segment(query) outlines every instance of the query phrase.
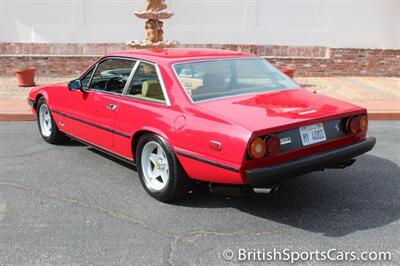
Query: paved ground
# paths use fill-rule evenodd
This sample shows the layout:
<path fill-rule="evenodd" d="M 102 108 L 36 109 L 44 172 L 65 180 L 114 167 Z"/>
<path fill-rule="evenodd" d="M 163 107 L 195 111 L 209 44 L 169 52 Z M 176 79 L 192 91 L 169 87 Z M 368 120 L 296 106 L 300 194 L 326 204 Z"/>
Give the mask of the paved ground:
<path fill-rule="evenodd" d="M 315 91 L 320 94 L 327 95 L 338 99 L 342 99 L 363 106 L 367 108 L 372 118 L 377 119 L 400 119 L 400 78 L 380 77 L 313 77 L 309 78 L 296 78 L 296 80 L 308 90 Z"/>
<path fill-rule="evenodd" d="M 30 108 L 26 101 L 27 96 L 32 87 L 19 87 L 16 85 L 16 81 L 15 77 L 4 76 L 0 76 L 0 121 L 33 120 L 34 118 L 32 115 Z M 63 82 L 67 82 L 74 78 L 68 77 L 53 78 L 47 77 L 38 77 L 36 80 L 36 85 L 38 86 L 48 84 L 54 84 Z"/>
<path fill-rule="evenodd" d="M 393 259 L 385 264 L 400 265 L 400 139 L 399 134 L 400 122 L 373 122 L 370 126 L 370 134 L 378 137 L 376 149 L 366 155 L 361 156 L 356 164 L 345 170 L 331 170 L 311 174 L 292 180 L 281 191 L 267 196 L 231 197 L 210 194 L 203 188 L 175 205 L 163 204 L 152 199 L 142 189 L 137 174 L 130 167 L 75 142 L 62 146 L 50 145 L 41 140 L 35 122 L 1 122 L 0 128 L 0 264 L 83 264 L 106 265 L 120 264 L 153 265 L 167 264 L 180 265 L 224 265 L 228 263 L 221 256 L 227 247 L 235 251 L 239 248 L 267 250 L 290 248 L 294 251 L 307 251 L 337 249 L 341 251 L 391 251 Z M 314 261 L 310 264 L 322 264 Z"/>
<path fill-rule="evenodd" d="M 306 89 L 312 91 L 316 90 L 320 94 L 326 95 L 352 102 L 367 108 L 372 119 L 400 119 L 400 78 L 372 77 L 314 77 L 300 78 L 294 78 L 299 83 L 304 85 Z M 15 77 L 0 77 L 0 120 L 28 120 L 33 118 L 30 111 L 29 107 L 26 103 L 26 97 L 30 88 L 22 88 L 16 86 Z M 39 77 L 36 81 L 37 85 L 50 84 L 67 82 L 75 77 L 61 77 L 57 78 L 43 77 Z"/>

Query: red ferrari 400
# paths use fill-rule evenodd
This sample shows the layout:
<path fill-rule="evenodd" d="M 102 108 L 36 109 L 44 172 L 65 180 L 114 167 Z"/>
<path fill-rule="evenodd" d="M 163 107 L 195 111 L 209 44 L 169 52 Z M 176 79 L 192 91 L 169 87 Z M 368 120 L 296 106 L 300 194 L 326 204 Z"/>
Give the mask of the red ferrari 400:
<path fill-rule="evenodd" d="M 27 99 L 36 115 L 41 136 L 49 143 L 58 143 L 72 138 L 135 165 L 145 190 L 153 197 L 161 201 L 168 202 L 186 194 L 195 180 L 219 184 L 242 185 L 255 191 L 265 191 L 276 188 L 289 178 L 309 172 L 331 168 L 343 168 L 352 164 L 355 157 L 372 149 L 375 144 L 375 137 L 366 138 L 368 121 L 366 109 L 346 102 L 308 92 L 265 60 L 256 56 L 234 51 L 199 49 L 155 49 L 116 53 L 102 57 L 90 67 L 77 79 L 65 84 L 41 86 L 31 90 Z"/>

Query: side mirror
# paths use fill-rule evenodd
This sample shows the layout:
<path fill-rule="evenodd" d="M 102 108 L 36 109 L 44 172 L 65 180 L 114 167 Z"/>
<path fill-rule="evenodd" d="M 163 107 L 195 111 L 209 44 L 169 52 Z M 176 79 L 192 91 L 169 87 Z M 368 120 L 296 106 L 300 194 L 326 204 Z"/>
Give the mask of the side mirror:
<path fill-rule="evenodd" d="M 83 91 L 83 89 L 82 84 L 80 79 L 76 79 L 71 81 L 68 83 L 68 88 L 71 90 L 79 90 Z"/>

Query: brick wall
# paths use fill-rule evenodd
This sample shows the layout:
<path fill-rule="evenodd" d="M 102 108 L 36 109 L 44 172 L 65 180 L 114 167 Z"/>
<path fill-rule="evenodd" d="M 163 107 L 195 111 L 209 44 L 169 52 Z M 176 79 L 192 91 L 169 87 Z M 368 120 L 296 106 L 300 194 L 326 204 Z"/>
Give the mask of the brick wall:
<path fill-rule="evenodd" d="M 287 66 L 296 68 L 296 76 L 400 76 L 400 50 L 366 49 L 353 49 L 301 46 L 255 45 L 209 44 L 183 44 L 179 47 L 216 48 L 222 49 L 239 50 L 265 57 L 272 63 L 278 66 Z M 39 75 L 64 75 L 79 74 L 101 55 L 117 51 L 129 50 L 124 44 L 49 44 L 27 43 L 0 43 L 0 75 L 8 75 L 13 74 L 14 68 L 20 65 L 36 66 Z"/>

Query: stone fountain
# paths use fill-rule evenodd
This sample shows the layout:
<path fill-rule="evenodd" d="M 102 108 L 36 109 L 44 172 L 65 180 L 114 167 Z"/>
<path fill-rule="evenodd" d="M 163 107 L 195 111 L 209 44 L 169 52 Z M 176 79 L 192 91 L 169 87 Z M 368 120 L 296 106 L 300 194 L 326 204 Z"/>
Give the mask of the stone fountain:
<path fill-rule="evenodd" d="M 168 6 L 165 4 L 165 0 L 147 0 L 147 5 L 145 11 L 138 11 L 134 12 L 135 16 L 141 19 L 146 19 L 145 25 L 145 29 L 147 33 L 146 39 L 141 41 L 137 40 L 130 40 L 125 43 L 132 48 L 159 48 L 174 47 L 179 43 L 176 41 L 164 41 L 163 37 L 164 35 L 163 26 L 163 22 L 160 20 L 170 19 L 175 13 L 166 10 Z"/>

